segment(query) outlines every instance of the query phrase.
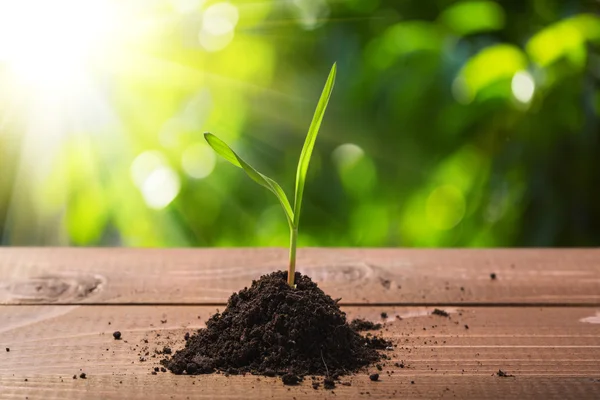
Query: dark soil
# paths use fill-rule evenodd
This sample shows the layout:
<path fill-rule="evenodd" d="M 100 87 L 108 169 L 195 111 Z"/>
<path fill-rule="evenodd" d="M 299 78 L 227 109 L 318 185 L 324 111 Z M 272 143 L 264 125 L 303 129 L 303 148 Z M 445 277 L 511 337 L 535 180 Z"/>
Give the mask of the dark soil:
<path fill-rule="evenodd" d="M 113 331 L 113 336 L 115 340 L 120 340 L 121 338 L 121 332 L 119 331 L 115 331 L 114 333 Z"/>
<path fill-rule="evenodd" d="M 502 370 L 497 370 L 499 371 L 495 374 L 499 377 L 514 377 L 514 375 L 506 373 L 506 372 Z"/>
<path fill-rule="evenodd" d="M 432 314 L 444 317 L 449 317 L 449 313 L 443 310 L 437 308 L 433 310 Z"/>
<path fill-rule="evenodd" d="M 270 376 L 284 376 L 287 381 L 292 375 L 301 378 L 308 374 L 332 377 L 353 373 L 382 359 L 376 349 L 384 349 L 392 344 L 375 336 L 365 338 L 358 334 L 347 322 L 345 313 L 341 311 L 337 302 L 323 292 L 309 277 L 296 273 L 296 288 L 290 288 L 287 282 L 287 272 L 280 271 L 263 276 L 259 280 L 253 281 L 251 286 L 231 295 L 225 310 L 212 316 L 207 322 L 207 328 L 199 330 L 187 340 L 183 349 L 178 351 L 170 358 L 165 359 L 160 362 L 174 373 L 194 375 L 219 371 L 235 374 L 249 373 Z"/>
<path fill-rule="evenodd" d="M 301 382 L 302 378 L 297 375 L 289 373 L 282 375 L 282 382 L 286 385 L 295 385 Z"/>
<path fill-rule="evenodd" d="M 328 390 L 334 389 L 336 387 L 334 379 L 328 377 L 324 379 L 324 388 Z"/>
<path fill-rule="evenodd" d="M 373 322 L 362 319 L 355 319 L 351 321 L 350 326 L 352 329 L 358 332 L 363 331 L 377 330 L 381 329 L 382 325 L 383 324 L 377 323 L 373 323 Z"/>

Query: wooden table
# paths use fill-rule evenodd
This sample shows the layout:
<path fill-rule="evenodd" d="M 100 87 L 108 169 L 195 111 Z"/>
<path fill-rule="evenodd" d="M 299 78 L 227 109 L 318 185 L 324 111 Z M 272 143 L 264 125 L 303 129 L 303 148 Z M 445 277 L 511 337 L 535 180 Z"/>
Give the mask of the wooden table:
<path fill-rule="evenodd" d="M 223 306 L 230 294 L 249 284 L 260 275 L 286 266 L 286 249 L 204 249 L 168 250 L 132 249 L 3 248 L 0 253 L 0 399 L 15 399 L 254 398 L 297 398 L 363 399 L 386 398 L 555 398 L 600 398 L 600 250 L 416 250 L 366 249 L 300 249 L 299 270 L 312 276 L 329 295 L 340 298 L 349 318 L 360 317 L 378 321 L 384 311 L 388 315 L 383 333 L 398 345 L 382 369 L 380 382 L 371 382 L 366 372 L 347 378 L 351 386 L 338 385 L 334 391 L 314 390 L 308 382 L 289 388 L 273 377 L 208 375 L 192 377 L 159 372 L 151 374 L 159 359 L 152 357 L 156 348 L 181 346 L 184 333 L 202 327 L 209 316 Z M 436 307 L 449 312 L 449 318 L 430 314 Z M 124 340 L 114 341 L 112 332 L 121 331 Z M 495 374 L 500 370 L 515 376 L 502 378 Z M 83 371 L 87 379 L 78 378 Z"/>

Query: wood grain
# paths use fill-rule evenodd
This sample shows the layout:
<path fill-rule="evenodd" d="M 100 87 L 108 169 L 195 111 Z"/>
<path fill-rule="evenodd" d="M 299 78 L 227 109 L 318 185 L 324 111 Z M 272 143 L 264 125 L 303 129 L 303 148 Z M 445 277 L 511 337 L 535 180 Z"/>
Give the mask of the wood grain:
<path fill-rule="evenodd" d="M 485 305 L 550 304 L 588 306 L 600 306 L 600 249 L 448 250 L 350 249 L 308 249 L 299 249 L 298 270 L 310 275 L 332 298 L 342 297 L 342 304 L 354 305 L 369 304 L 414 305 L 444 304 Z M 247 286 L 262 274 L 286 267 L 287 250 L 278 248 L 248 249 L 124 249 L 36 248 L 1 248 L 0 253 L 0 304 L 223 304 L 232 292 Z M 496 273 L 497 280 L 490 280 L 490 273 Z"/>
<path fill-rule="evenodd" d="M 396 344 L 395 349 L 387 352 L 391 359 L 384 364 L 380 382 L 369 382 L 366 371 L 347 378 L 352 386 L 338 386 L 335 391 L 313 390 L 307 381 L 298 387 L 286 388 L 275 378 L 207 376 L 190 377 L 161 373 L 151 375 L 152 368 L 157 365 L 158 358 L 153 358 L 154 350 L 167 345 L 176 349 L 182 345 L 184 333 L 199 328 L 217 308 L 204 306 L 0 306 L 0 399 L 64 399 L 183 398 L 341 398 L 345 399 L 374 398 L 567 398 L 600 398 L 600 309 L 593 307 L 558 307 L 548 308 L 526 307 L 505 307 L 445 308 L 450 314 L 449 318 L 431 315 L 431 307 L 343 307 L 349 318 L 360 317 L 378 320 L 383 310 L 389 314 L 382 332 Z M 494 377 L 499 368 L 515 376 L 510 378 Z M 114 329 L 122 332 L 123 340 L 115 341 L 112 336 Z M 87 379 L 71 379 L 82 372 L 88 375 Z M 395 362 L 404 362 L 405 368 L 396 367 Z M 140 354 L 148 359 L 140 362 Z"/>

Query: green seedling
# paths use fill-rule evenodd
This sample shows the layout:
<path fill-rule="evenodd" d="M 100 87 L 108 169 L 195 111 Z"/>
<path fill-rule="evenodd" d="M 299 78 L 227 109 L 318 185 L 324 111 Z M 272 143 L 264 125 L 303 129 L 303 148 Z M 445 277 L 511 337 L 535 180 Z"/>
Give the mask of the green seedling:
<path fill-rule="evenodd" d="M 288 275 L 288 284 L 294 288 L 294 280 L 296 260 L 296 251 L 299 221 L 306 176 L 315 142 L 334 84 L 336 73 L 336 65 L 334 62 L 318 103 L 301 152 L 297 169 L 293 210 L 284 191 L 279 184 L 272 179 L 257 171 L 240 157 L 224 142 L 211 133 L 205 133 L 204 136 L 208 143 L 219 155 L 232 164 L 243 169 L 250 178 L 260 185 L 265 187 L 275 194 L 282 207 L 290 229 L 290 241 Z"/>

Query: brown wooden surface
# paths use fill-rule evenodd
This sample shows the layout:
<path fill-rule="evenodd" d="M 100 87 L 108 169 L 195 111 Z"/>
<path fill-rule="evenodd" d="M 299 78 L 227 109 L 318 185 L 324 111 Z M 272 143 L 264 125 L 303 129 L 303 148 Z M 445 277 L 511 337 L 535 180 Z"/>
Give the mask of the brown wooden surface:
<path fill-rule="evenodd" d="M 174 376 L 169 373 L 149 374 L 160 358 L 152 358 L 155 349 L 167 345 L 175 349 L 181 347 L 183 334 L 201 327 L 215 308 L 202 306 L 2 306 L 3 325 L 0 329 L 0 343 L 10 348 L 10 352 L 2 352 L 0 358 L 0 398 L 60 398 L 158 398 L 172 393 L 178 398 L 236 398 L 294 397 L 365 398 L 389 397 L 397 390 L 398 397 L 454 397 L 491 398 L 524 397 L 545 392 L 547 398 L 589 398 L 600 396 L 600 315 L 596 308 L 520 308 L 506 307 L 446 308 L 451 318 L 430 315 L 432 310 L 424 307 L 344 307 L 349 318 L 360 317 L 379 320 L 381 311 L 388 312 L 388 321 L 381 331 L 396 344 L 396 349 L 386 352 L 392 359 L 385 362 L 380 382 L 369 382 L 367 371 L 342 380 L 350 381 L 352 386 L 338 386 L 334 394 L 324 390 L 314 391 L 307 382 L 288 391 L 277 378 L 206 376 L 192 377 Z M 494 377 L 499 368 L 515 376 L 511 378 Z M 123 333 L 123 340 L 115 342 L 111 333 L 118 329 Z M 89 376 L 85 380 L 71 378 L 83 371 Z M 147 351 L 151 352 L 147 361 L 141 362 L 139 356 Z M 405 368 L 397 368 L 394 363 L 404 361 Z"/>
<path fill-rule="evenodd" d="M 333 391 L 313 390 L 308 381 L 297 387 L 286 387 L 276 378 L 205 376 L 192 377 L 150 373 L 158 359 L 152 357 L 155 348 L 182 346 L 184 333 L 202 327 L 207 318 L 219 308 L 231 292 L 249 284 L 251 279 L 285 264 L 285 251 L 278 249 L 187 250 L 77 249 L 0 249 L 0 320 L 0 399 L 13 399 L 246 398 L 250 399 L 289 398 L 371 399 L 376 398 L 551 398 L 600 399 L 600 250 L 417 250 L 301 249 L 300 263 L 328 293 L 356 305 L 343 307 L 349 318 L 360 317 L 378 321 L 383 310 L 389 315 L 382 333 L 396 345 L 383 369 L 380 382 L 370 382 L 366 371 L 345 379 L 352 386 L 339 386 Z M 432 307 L 407 305 L 428 303 L 450 312 L 450 318 L 431 315 Z M 515 376 L 508 378 L 493 376 L 499 368 Z M 123 332 L 123 341 L 112 339 L 114 329 Z M 89 379 L 71 379 L 84 371 Z M 147 351 L 151 354 L 145 362 L 138 358 Z M 498 274 L 496 281 L 489 280 L 490 271 Z M 403 360 L 405 369 L 393 365 Z M 381 307 L 372 303 L 389 303 Z"/>
<path fill-rule="evenodd" d="M 512 250 L 405 250 L 383 249 L 310 249 L 299 249 L 298 270 L 311 276 L 333 298 L 342 298 L 342 304 L 356 305 L 369 303 L 390 304 L 552 304 L 600 306 L 600 249 L 570 250 L 534 249 Z M 287 266 L 287 249 L 173 249 L 169 250 L 137 249 L 27 248 L 1 248 L 0 253 L 0 304 L 50 304 L 97 303 L 130 304 L 156 303 L 165 304 L 224 304 L 230 294 L 249 284 L 261 275 Z M 498 280 L 492 281 L 489 273 L 497 273 Z"/>

